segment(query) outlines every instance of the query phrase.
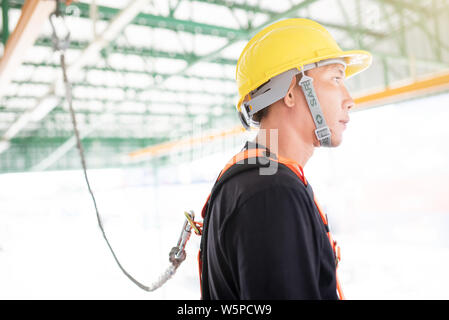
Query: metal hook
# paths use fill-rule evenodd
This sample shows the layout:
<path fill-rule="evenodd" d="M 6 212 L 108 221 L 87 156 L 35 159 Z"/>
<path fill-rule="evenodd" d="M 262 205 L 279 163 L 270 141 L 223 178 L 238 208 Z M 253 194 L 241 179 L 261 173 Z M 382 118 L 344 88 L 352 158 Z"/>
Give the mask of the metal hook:
<path fill-rule="evenodd" d="M 194 215 L 193 211 L 190 211 L 190 213 L 186 212 L 184 212 L 184 214 L 187 220 L 191 226 L 191 227 L 197 235 L 201 235 L 201 232 L 197 226 L 194 220 Z"/>
<path fill-rule="evenodd" d="M 53 47 L 55 51 L 64 51 L 69 47 L 70 43 L 70 31 L 67 26 L 63 17 L 55 11 L 51 14 L 49 18 L 51 27 L 52 29 L 52 37 Z M 62 37 L 58 36 L 57 30 L 55 26 L 55 20 L 57 16 L 61 17 L 62 24 L 65 29 L 65 35 Z"/>

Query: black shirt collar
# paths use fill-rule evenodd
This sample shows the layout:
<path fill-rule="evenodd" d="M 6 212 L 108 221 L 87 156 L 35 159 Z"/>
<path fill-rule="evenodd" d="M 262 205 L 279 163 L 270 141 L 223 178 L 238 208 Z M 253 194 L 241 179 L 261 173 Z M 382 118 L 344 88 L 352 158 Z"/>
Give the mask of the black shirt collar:
<path fill-rule="evenodd" d="M 265 149 L 266 151 L 266 155 L 269 156 L 276 158 L 276 154 L 271 152 L 265 145 L 256 142 L 250 141 L 246 141 L 246 142 L 242 150 L 257 149 Z"/>

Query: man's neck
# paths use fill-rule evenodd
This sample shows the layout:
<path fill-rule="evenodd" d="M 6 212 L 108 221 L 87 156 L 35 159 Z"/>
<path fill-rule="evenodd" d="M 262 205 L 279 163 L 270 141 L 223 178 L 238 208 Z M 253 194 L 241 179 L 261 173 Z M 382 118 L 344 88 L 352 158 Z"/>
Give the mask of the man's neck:
<path fill-rule="evenodd" d="M 289 128 L 277 129 L 277 135 L 268 128 L 261 125 L 259 132 L 253 142 L 264 145 L 277 155 L 296 161 L 303 169 L 307 162 L 313 154 L 314 150 L 313 142 L 307 142 L 305 139 Z"/>

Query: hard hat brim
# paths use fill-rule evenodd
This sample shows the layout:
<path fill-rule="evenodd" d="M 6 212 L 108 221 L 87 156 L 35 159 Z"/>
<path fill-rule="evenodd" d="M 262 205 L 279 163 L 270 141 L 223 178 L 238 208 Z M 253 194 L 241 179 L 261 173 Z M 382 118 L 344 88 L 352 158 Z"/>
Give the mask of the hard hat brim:
<path fill-rule="evenodd" d="M 347 66 L 345 74 L 347 79 L 365 70 L 371 65 L 372 61 L 372 56 L 369 52 L 362 50 L 351 50 L 347 51 L 344 51 L 339 55 L 337 57 L 345 59 Z M 324 59 L 329 59 L 328 57 Z"/>

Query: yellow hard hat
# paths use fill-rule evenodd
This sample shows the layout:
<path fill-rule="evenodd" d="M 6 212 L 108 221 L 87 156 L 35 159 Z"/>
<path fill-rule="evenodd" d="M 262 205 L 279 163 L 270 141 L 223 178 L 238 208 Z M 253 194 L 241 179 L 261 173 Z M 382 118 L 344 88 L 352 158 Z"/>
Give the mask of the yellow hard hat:
<path fill-rule="evenodd" d="M 373 60 L 370 52 L 359 50 L 343 51 L 325 28 L 318 23 L 308 19 L 294 18 L 279 21 L 263 29 L 250 40 L 239 57 L 236 70 L 236 78 L 239 94 L 239 100 L 237 104 L 237 110 L 241 113 L 241 105 L 251 92 L 275 76 L 293 68 L 301 70 L 303 66 L 320 61 L 330 59 L 343 58 L 346 65 L 345 73 L 348 78 L 368 68 Z"/>

